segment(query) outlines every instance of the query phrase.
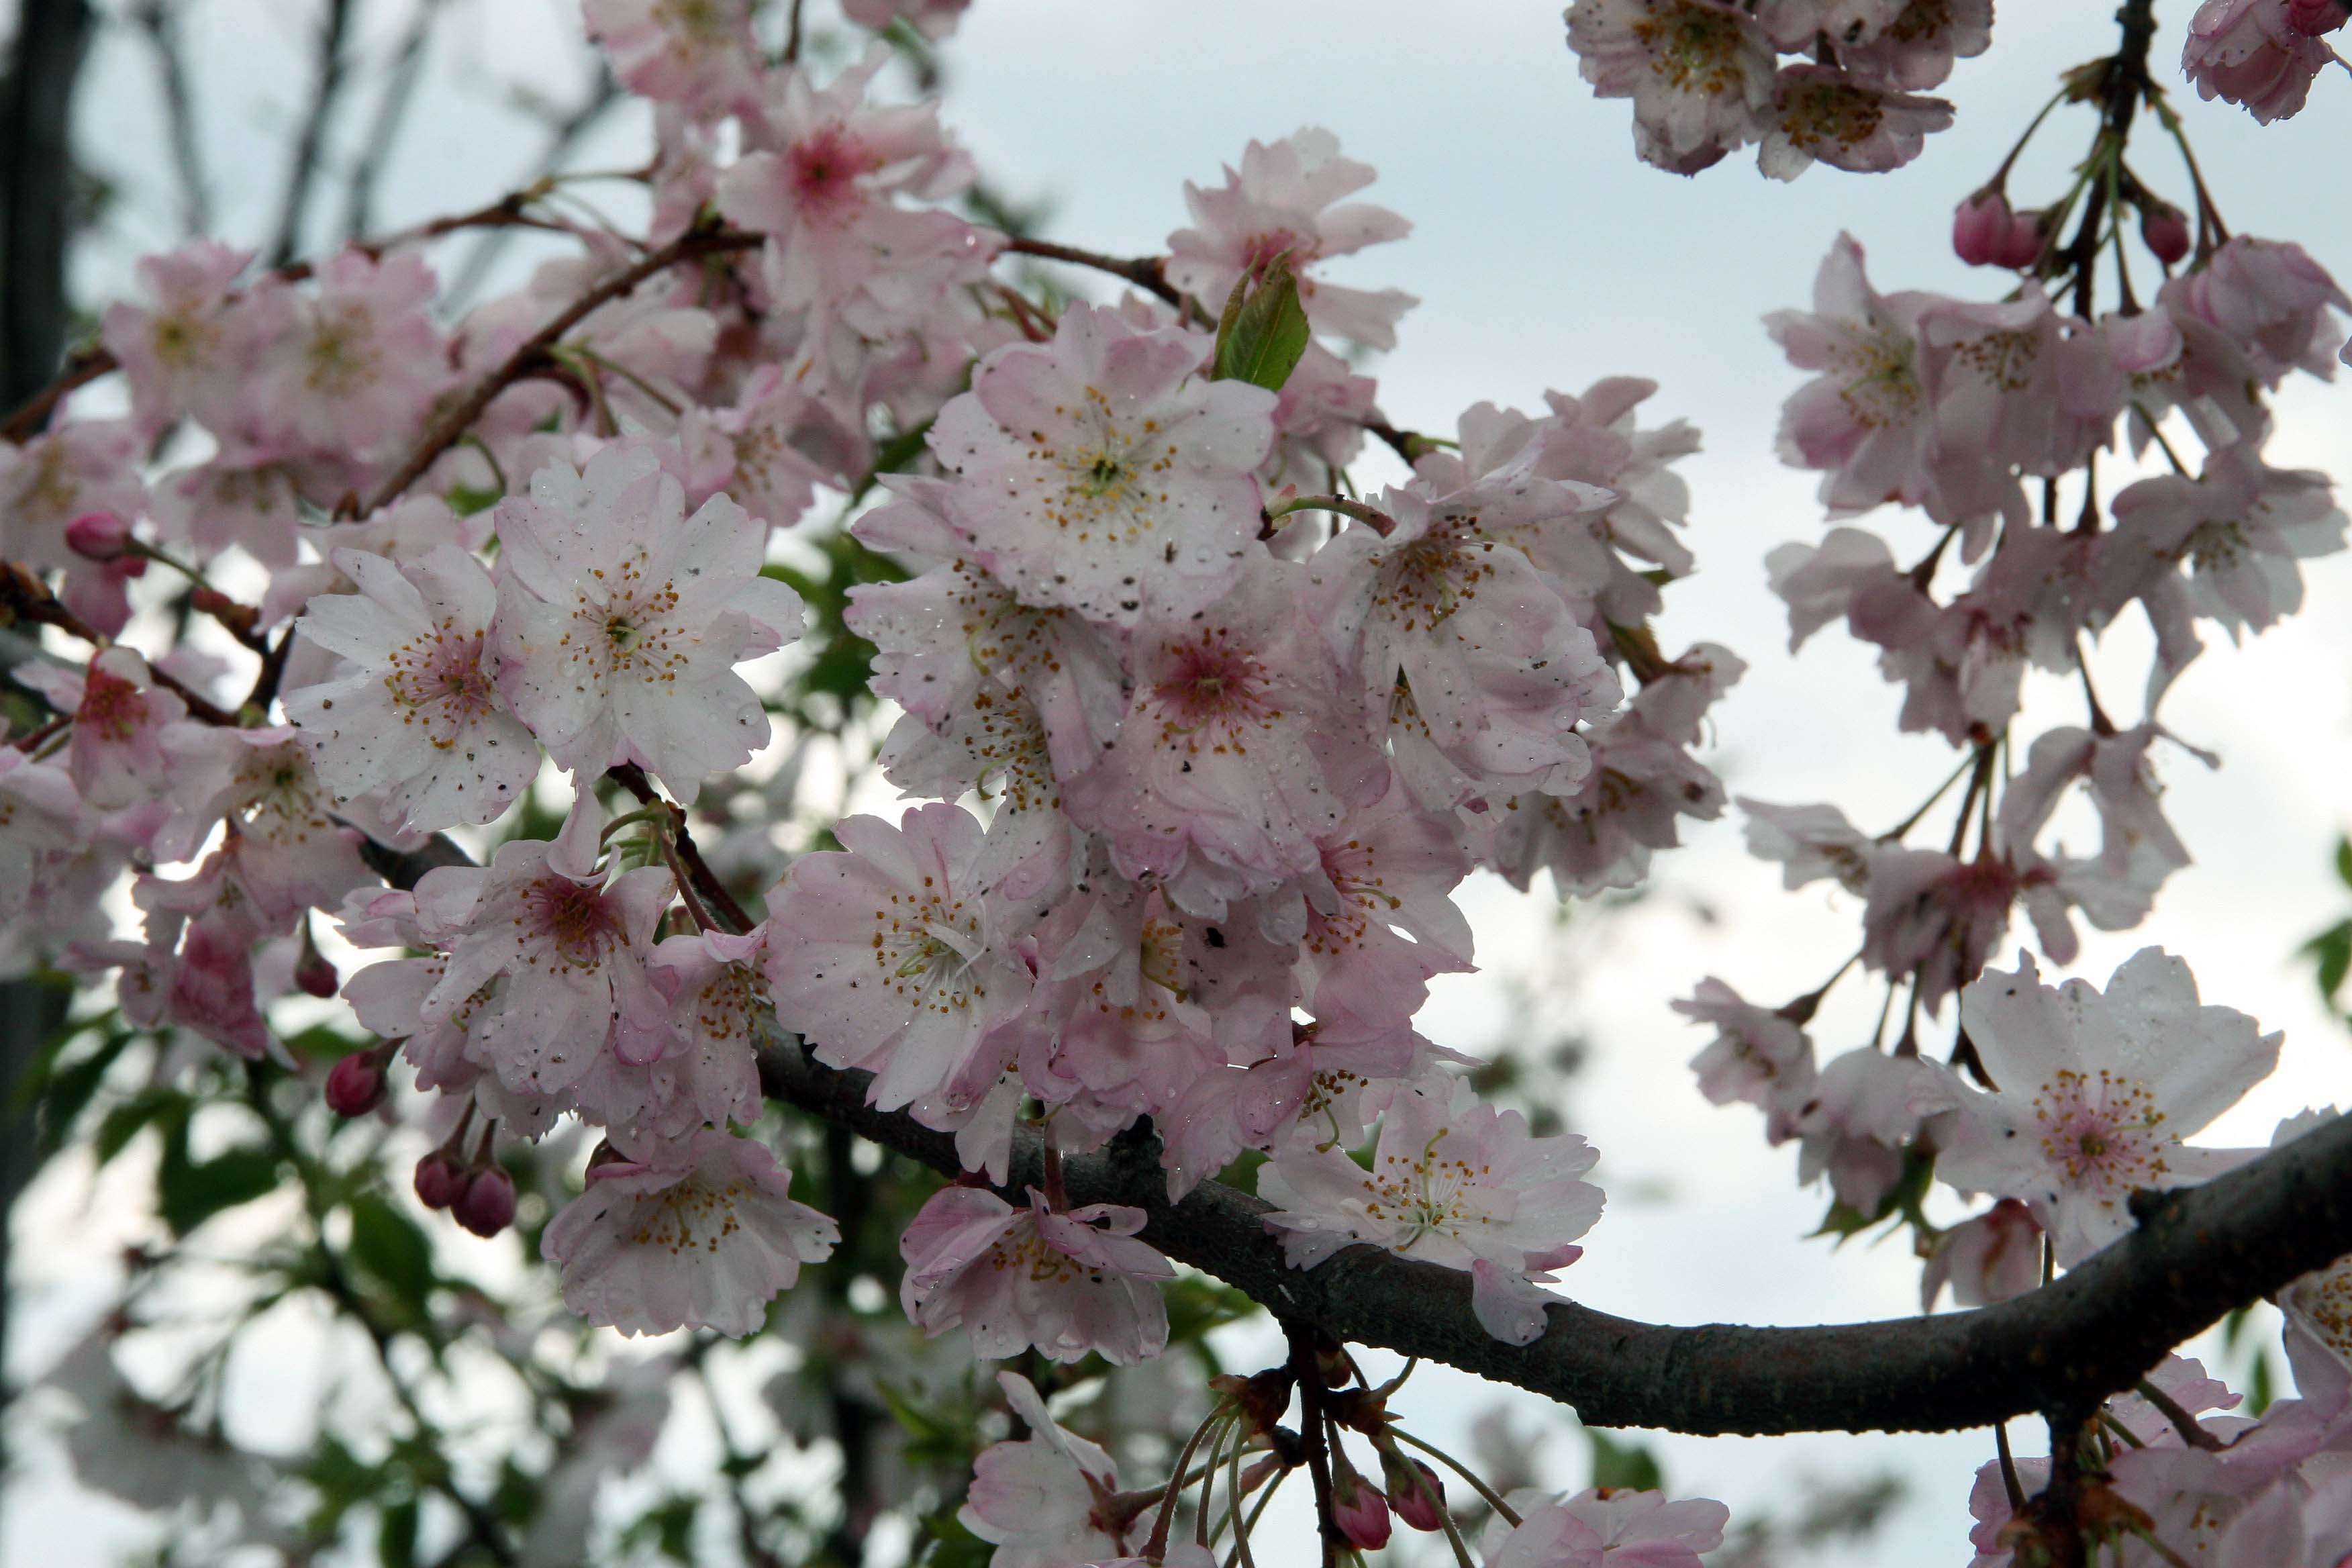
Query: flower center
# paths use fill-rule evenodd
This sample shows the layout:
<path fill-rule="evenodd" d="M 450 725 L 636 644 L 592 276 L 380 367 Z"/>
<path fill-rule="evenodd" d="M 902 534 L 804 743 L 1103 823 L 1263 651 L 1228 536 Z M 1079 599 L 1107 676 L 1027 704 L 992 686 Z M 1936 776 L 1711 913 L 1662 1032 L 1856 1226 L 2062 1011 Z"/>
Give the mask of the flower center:
<path fill-rule="evenodd" d="M 547 876 L 533 884 L 526 897 L 531 931 L 552 947 L 565 964 L 582 969 L 598 964 L 606 950 L 621 943 L 624 935 L 619 919 L 599 889 L 561 876 Z"/>
<path fill-rule="evenodd" d="M 2045 1158 L 2063 1171 L 2066 1183 L 2109 1199 L 2138 1187 L 2156 1185 L 2169 1169 L 2162 1154 L 2176 1141 L 2162 1129 L 2166 1115 L 2155 1107 L 2151 1091 L 2137 1080 L 2103 1068 L 2095 1075 L 2062 1068 L 2037 1092 L 2033 1103 Z"/>

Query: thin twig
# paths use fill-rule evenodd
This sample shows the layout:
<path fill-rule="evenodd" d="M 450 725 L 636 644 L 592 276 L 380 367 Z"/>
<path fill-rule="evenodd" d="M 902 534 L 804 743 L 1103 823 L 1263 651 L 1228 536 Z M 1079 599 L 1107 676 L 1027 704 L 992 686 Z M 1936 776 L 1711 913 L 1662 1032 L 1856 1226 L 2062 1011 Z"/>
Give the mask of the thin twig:
<path fill-rule="evenodd" d="M 289 167 L 275 238 L 269 252 L 272 267 L 282 267 L 293 261 L 300 248 L 304 220 L 319 168 L 325 131 L 343 86 L 347 64 L 345 42 L 353 0 L 327 0 L 326 11 L 319 29 L 311 98 L 301 121 Z"/>

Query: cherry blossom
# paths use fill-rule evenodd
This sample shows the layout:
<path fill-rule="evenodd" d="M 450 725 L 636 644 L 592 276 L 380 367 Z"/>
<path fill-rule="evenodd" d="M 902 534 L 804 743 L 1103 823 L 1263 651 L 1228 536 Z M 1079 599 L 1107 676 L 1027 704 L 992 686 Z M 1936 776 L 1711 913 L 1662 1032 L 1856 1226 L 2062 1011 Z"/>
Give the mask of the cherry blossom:
<path fill-rule="evenodd" d="M 410 566 L 347 548 L 334 551 L 333 563 L 360 591 L 314 598 L 299 626 L 310 643 L 346 660 L 335 679 L 287 691 L 286 713 L 304 733 L 321 780 L 341 800 L 381 791 L 387 812 L 404 826 L 420 830 L 488 823 L 501 815 L 539 773 L 541 756 L 533 734 L 502 700 L 486 660 L 486 644 L 498 597 L 491 577 L 469 553 L 442 544 Z"/>
<path fill-rule="evenodd" d="M 599 816 L 592 796 L 576 800 L 561 834 L 552 840 L 511 840 L 497 848 L 487 868 L 448 868 L 429 873 L 419 885 L 419 905 L 463 906 L 443 973 L 419 1008 L 421 1022 L 441 1024 L 469 1008 L 482 985 L 503 976 L 502 1005 L 471 1024 L 471 1050 L 512 1091 L 549 1094 L 571 1088 L 591 1070 L 617 1026 L 624 1031 L 622 1049 L 646 1058 L 657 1054 L 667 1008 L 645 971 L 645 950 L 673 887 L 663 868 L 599 866 Z"/>
<path fill-rule="evenodd" d="M 1600 1189 L 1577 1179 L 1598 1161 L 1597 1152 L 1575 1134 L 1531 1137 L 1520 1114 L 1479 1103 L 1465 1083 L 1442 1081 L 1391 1102 L 1369 1173 L 1340 1151 L 1296 1142 L 1278 1152 L 1259 1174 L 1259 1193 L 1276 1206 L 1265 1220 L 1280 1233 L 1292 1267 L 1313 1268 L 1352 1242 L 1367 1242 L 1404 1256 L 1473 1272 L 1475 1306 L 1481 1326 L 1507 1343 L 1528 1344 L 1543 1333 L 1545 1294 L 1533 1283 L 1581 1255 L 1572 1243 L 1599 1218 L 1603 1199 Z"/>
<path fill-rule="evenodd" d="M 1489 1520 L 1480 1544 L 1488 1568 L 1699 1568 L 1701 1555 L 1721 1545 L 1729 1511 L 1719 1502 L 1703 1499 L 1671 1501 L 1657 1491 L 1591 1489 L 1561 1499 L 1533 1491 L 1514 1492 L 1507 1500 L 1521 1519 L 1516 1526 L 1499 1514 Z"/>
<path fill-rule="evenodd" d="M 1016 1373 L 999 1372 L 996 1375 L 1011 1410 L 1031 1434 L 1022 1441 L 996 1443 L 977 1456 L 971 1486 L 957 1517 L 967 1530 L 995 1547 L 990 1568 L 1056 1568 L 1066 1563 L 1100 1562 L 1128 1550 L 1126 1532 L 1104 1507 L 1117 1491 L 1117 1463 L 1099 1447 L 1055 1424 L 1032 1384 Z"/>
<path fill-rule="evenodd" d="M 533 475 L 530 496 L 501 501 L 497 513 L 501 546 L 493 654 L 499 691 L 563 768 L 592 774 L 621 763 L 639 763 L 683 801 L 691 803 L 704 780 L 739 766 L 767 742 L 770 726 L 757 695 L 732 668 L 799 637 L 803 613 L 793 590 L 760 574 L 766 530 L 722 497 L 685 516 L 682 489 L 648 447 L 615 444 L 577 471 L 559 462 Z"/>
<path fill-rule="evenodd" d="M 2133 1224 L 2126 1202 L 2133 1189 L 2189 1185 L 2227 1169 L 2245 1155 L 2183 1143 L 2275 1067 L 2281 1035 L 2260 1035 L 2252 1018 L 2226 1007 L 2200 1005 L 2194 980 L 2184 962 L 2149 947 L 2119 967 L 2104 993 L 2077 979 L 2055 989 L 2042 984 L 2031 957 L 2021 953 L 2015 972 L 1989 971 L 1961 996 L 1961 1022 L 1997 1090 L 1965 1094 L 1953 1139 L 1938 1161 L 1938 1175 L 1960 1189 L 2022 1198 L 2050 1237 L 2059 1263 L 2069 1268 L 2127 1231 Z"/>
<path fill-rule="evenodd" d="M 1793 179 L 1817 160 L 1836 168 L 1858 172 L 1882 172 L 1899 167 L 1919 155 L 1926 135 L 1950 127 L 1952 111 L 1945 100 L 1885 90 L 1846 70 L 1822 66 L 1795 66 L 1782 68 L 1776 79 L 1769 121 L 1759 154 L 1760 168 L 1772 178 Z"/>
<path fill-rule="evenodd" d="M 1368 290 L 1334 285 L 1314 274 L 1316 263 L 1381 242 L 1402 239 L 1412 228 L 1404 217 L 1381 206 L 1342 200 L 1373 182 L 1375 171 L 1340 154 L 1336 136 L 1311 126 L 1270 145 L 1253 141 L 1245 147 L 1239 169 L 1226 168 L 1223 186 L 1207 190 L 1188 181 L 1183 194 L 1194 225 L 1169 236 L 1168 279 L 1215 312 L 1240 279 L 1259 275 L 1276 257 L 1283 257 L 1297 278 L 1300 301 L 1314 330 L 1381 350 L 1396 347 L 1395 323 L 1417 300 L 1399 289 Z"/>
<path fill-rule="evenodd" d="M 1033 976 L 1010 949 L 1017 913 L 974 879 L 982 829 L 968 813 L 953 805 L 928 805 L 908 811 L 898 828 L 869 816 L 845 819 L 833 829 L 844 849 L 802 856 L 771 893 L 767 973 L 780 1023 L 807 1037 L 822 1062 L 876 1072 L 870 1100 L 883 1109 L 898 1109 L 937 1091 L 973 1068 L 973 1058 L 992 1032 L 1017 1016 L 1027 1004 Z"/>
<path fill-rule="evenodd" d="M 125 807 L 162 793 L 167 783 L 163 739 L 165 729 L 185 718 L 187 706 L 176 694 L 155 684 L 146 660 L 133 649 L 118 646 L 101 650 L 81 669 L 30 662 L 16 670 L 16 679 L 42 693 L 57 710 L 73 719 L 67 753 L 68 770 L 83 798 L 100 808 Z"/>
<path fill-rule="evenodd" d="M 615 74 L 633 90 L 651 99 L 675 102 L 712 117 L 741 107 L 756 98 L 761 54 L 751 26 L 751 0 L 583 0 L 587 34 L 610 54 Z"/>
<path fill-rule="evenodd" d="M 981 1187 L 949 1186 L 935 1194 L 908 1226 L 900 1248 L 908 1265 L 899 1291 L 908 1317 L 933 1335 L 959 1326 L 969 1331 L 974 1355 L 997 1360 L 1033 1348 L 1054 1362 L 1076 1362 L 1093 1352 L 1117 1366 L 1157 1356 L 1166 1342 L 1169 1326 L 1158 1286 L 1174 1276 L 1173 1267 L 1155 1249 L 1135 1237 L 1145 1222 L 1142 1210 L 1100 1204 L 1056 1213 L 1034 1187 L 1025 1210 Z"/>
<path fill-rule="evenodd" d="M 107 307 L 100 339 L 123 367 L 138 422 L 149 433 L 160 432 L 173 419 L 233 395 L 235 376 L 243 369 L 250 351 L 249 311 L 239 311 L 229 287 L 253 259 L 251 252 L 201 238 L 178 250 L 142 259 L 137 273 L 152 303 L 145 308 L 121 300 Z"/>
<path fill-rule="evenodd" d="M 760 1329 L 766 1303 L 797 1279 L 802 1264 L 828 1258 L 840 1236 L 832 1219 L 788 1197 L 792 1175 L 763 1143 L 709 1128 L 684 1143 L 662 1146 L 647 1160 L 623 1158 L 591 1165 L 586 1190 L 550 1222 L 541 1245 L 546 1260 L 560 1270 L 565 1306 L 589 1321 L 633 1335 L 705 1327 L 739 1339 Z"/>
<path fill-rule="evenodd" d="M 2291 0 L 2205 0 L 2189 20 L 2181 68 L 2205 100 L 2220 99 L 2245 107 L 2257 121 L 2265 123 L 2294 115 L 2304 107 L 2312 83 L 2336 55 L 2311 26 L 2302 25 L 2300 8 Z M 2341 11 L 2332 20 L 2341 25 Z"/>
<path fill-rule="evenodd" d="M 1065 311 L 1050 343 L 1009 345 L 981 361 L 970 391 L 943 407 L 929 437 L 931 449 L 960 479 L 950 499 L 951 516 L 971 539 L 977 562 L 1029 604 L 1068 606 L 1096 620 L 1130 627 L 1146 611 L 1174 617 L 1202 609 L 1232 585 L 1246 561 L 1258 556 L 1258 489 L 1251 475 L 1271 448 L 1275 395 L 1240 382 L 1202 379 L 1213 340 L 1176 327 L 1139 331 L 1112 310 L 1075 304 Z"/>
<path fill-rule="evenodd" d="M 1577 0 L 1567 11 L 1568 38 L 1598 97 L 1633 99 L 1635 151 L 1645 161 L 1675 173 L 1691 174 L 1762 136 L 1773 94 L 1773 55 L 1764 33 L 1740 7 L 1714 0 Z"/>
<path fill-rule="evenodd" d="M 1129 658 L 1135 691 L 1116 739 L 1093 768 L 1066 786 L 1067 807 L 1076 821 L 1108 837 L 1114 862 L 1124 876 L 1165 878 L 1172 899 L 1190 913 L 1222 917 L 1228 900 L 1263 892 L 1320 864 L 1317 840 L 1337 828 L 1350 805 L 1370 803 L 1386 790 L 1385 770 L 1360 710 L 1342 700 L 1333 659 L 1297 605 L 1307 582 L 1304 567 L 1262 557 L 1232 594 L 1202 615 L 1147 621 L 1137 628 Z"/>

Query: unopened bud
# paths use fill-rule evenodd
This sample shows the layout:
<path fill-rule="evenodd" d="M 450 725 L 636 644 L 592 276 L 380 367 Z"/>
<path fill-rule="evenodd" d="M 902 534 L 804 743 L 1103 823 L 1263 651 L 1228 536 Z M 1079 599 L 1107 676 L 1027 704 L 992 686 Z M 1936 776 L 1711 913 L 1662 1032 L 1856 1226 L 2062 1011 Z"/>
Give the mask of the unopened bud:
<path fill-rule="evenodd" d="M 1392 1533 L 1387 1498 L 1354 1472 L 1342 1458 L 1334 1479 L 1333 1520 L 1349 1543 L 1360 1550 L 1377 1550 L 1384 1546 Z"/>
<path fill-rule="evenodd" d="M 1952 234 L 1953 249 L 1959 258 L 1969 266 L 1990 265 L 2005 246 L 2012 223 L 2012 214 L 2004 194 L 1997 189 L 1985 189 L 1970 196 L 1955 209 Z"/>
<path fill-rule="evenodd" d="M 132 538 L 131 525 L 113 512 L 99 510 L 82 513 L 68 521 L 64 537 L 68 549 L 89 560 L 107 563 L 118 560 L 129 551 Z"/>
<path fill-rule="evenodd" d="M 416 1195 L 429 1209 L 441 1210 L 449 1208 L 465 1193 L 470 1179 L 470 1172 L 454 1154 L 446 1150 L 436 1150 L 421 1158 L 415 1171 L 414 1184 Z"/>
<path fill-rule="evenodd" d="M 2140 230 L 2142 238 L 2149 251 L 2167 266 L 2177 264 L 2188 255 L 2191 247 L 2192 238 L 2189 224 L 2180 210 L 2166 204 L 2143 205 Z"/>
<path fill-rule="evenodd" d="M 296 966 L 293 977 L 298 987 L 308 994 L 323 999 L 333 998 L 340 990 L 340 975 L 333 963 L 313 949 L 308 949 Z"/>
<path fill-rule="evenodd" d="M 2050 230 L 2050 215 L 2041 209 L 2013 214 L 2007 232 L 1993 257 L 1994 265 L 2022 271 L 2033 267 L 2042 254 Z"/>
<path fill-rule="evenodd" d="M 1376 1441 L 1388 1498 L 1396 1516 L 1412 1529 L 1433 1532 L 1443 1529 L 1440 1515 L 1444 1497 L 1441 1481 L 1425 1463 L 1403 1456 L 1393 1445 L 1393 1440 L 1384 1436 Z"/>
<path fill-rule="evenodd" d="M 375 1110 L 385 1099 L 387 1082 L 383 1064 L 374 1049 L 353 1052 L 339 1060 L 328 1074 L 324 1093 L 329 1107 L 338 1115 L 353 1119 Z"/>
<path fill-rule="evenodd" d="M 474 1173 L 452 1206 L 453 1215 L 465 1229 L 485 1238 L 494 1237 L 514 1222 L 518 1198 L 512 1180 L 503 1169 L 493 1165 Z"/>

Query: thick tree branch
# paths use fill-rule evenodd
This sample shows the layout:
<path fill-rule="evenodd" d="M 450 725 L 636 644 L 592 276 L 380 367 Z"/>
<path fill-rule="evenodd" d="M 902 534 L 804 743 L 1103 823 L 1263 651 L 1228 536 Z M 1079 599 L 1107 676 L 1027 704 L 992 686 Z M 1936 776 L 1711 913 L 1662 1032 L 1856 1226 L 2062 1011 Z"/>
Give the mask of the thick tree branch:
<path fill-rule="evenodd" d="M 2045 1288 L 1996 1307 L 1933 1317 L 1807 1328 L 1677 1327 L 1633 1322 L 1566 1301 L 1549 1309 L 1548 1332 L 1531 1346 L 1511 1347 L 1485 1333 L 1471 1311 L 1469 1275 L 1357 1246 L 1312 1270 L 1289 1269 L 1262 1221 L 1268 1205 L 1211 1181 L 1171 1205 L 1150 1140 L 1120 1139 L 1101 1154 L 1065 1159 L 1070 1202 L 1127 1204 L 1147 1212 L 1143 1237 L 1170 1256 L 1234 1285 L 1281 1317 L 1311 1323 L 1341 1339 L 1438 1361 L 1568 1403 L 1589 1426 L 1654 1427 L 1700 1435 L 1967 1429 L 2042 1410 L 2074 1410 L 2129 1387 L 2173 1348 L 2230 1311 L 2352 1250 L 2352 1118 L 2343 1118 L 2218 1180 L 2154 1203 L 2137 1232 Z M 951 1137 L 865 1104 L 868 1075 L 823 1068 L 779 1031 L 761 1053 L 766 1091 L 950 1174 L 959 1168 Z M 1024 1129 L 1015 1134 L 1011 1192 L 1042 1179 L 1040 1141 Z"/>

